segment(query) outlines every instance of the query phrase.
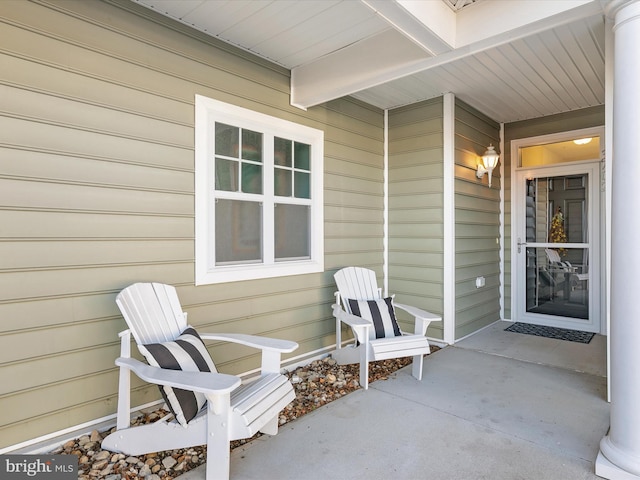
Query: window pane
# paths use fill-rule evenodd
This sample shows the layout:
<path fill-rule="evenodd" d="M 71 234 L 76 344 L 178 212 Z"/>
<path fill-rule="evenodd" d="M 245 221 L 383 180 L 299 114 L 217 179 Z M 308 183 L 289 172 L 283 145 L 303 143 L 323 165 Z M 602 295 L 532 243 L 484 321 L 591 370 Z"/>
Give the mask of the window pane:
<path fill-rule="evenodd" d="M 600 141 L 599 137 L 579 139 L 572 141 L 568 141 L 525 147 L 520 149 L 520 166 L 525 167 L 544 165 L 550 165 L 568 162 L 600 159 Z"/>
<path fill-rule="evenodd" d="M 248 160 L 262 162 L 262 133 L 252 131 L 243 129 L 242 132 L 242 158 Z"/>
<path fill-rule="evenodd" d="M 274 191 L 275 195 L 280 196 L 291 197 L 292 193 L 292 171 L 283 169 L 277 168 L 274 171 Z"/>
<path fill-rule="evenodd" d="M 295 147 L 295 168 L 299 169 L 310 170 L 310 145 L 301 143 L 295 142 L 294 149 Z"/>
<path fill-rule="evenodd" d="M 215 206 L 215 265 L 223 265 L 229 263 L 257 263 L 262 261 L 262 243 L 261 239 L 262 223 L 262 209 L 260 203 L 243 201 L 218 199 Z"/>
<path fill-rule="evenodd" d="M 232 126 L 215 122 L 215 155 L 223 155 L 237 158 L 239 149 L 239 128 Z"/>
<path fill-rule="evenodd" d="M 281 166 L 292 167 L 292 141 L 276 137 L 274 139 L 274 159 L 275 165 Z"/>
<path fill-rule="evenodd" d="M 310 199 L 310 174 L 296 171 L 294 175 L 295 183 L 294 191 L 295 191 L 294 197 L 298 198 L 303 198 Z"/>
<path fill-rule="evenodd" d="M 215 163 L 215 190 L 232 191 L 238 191 L 238 162 L 224 159 L 216 158 Z"/>
<path fill-rule="evenodd" d="M 277 204 L 274 211 L 275 217 L 275 256 L 276 260 L 298 259 L 303 258 L 310 258 L 310 207 L 302 205 L 295 205 Z"/>
<path fill-rule="evenodd" d="M 262 166 L 248 163 L 243 163 L 242 168 L 242 192 L 249 193 L 262 194 Z"/>

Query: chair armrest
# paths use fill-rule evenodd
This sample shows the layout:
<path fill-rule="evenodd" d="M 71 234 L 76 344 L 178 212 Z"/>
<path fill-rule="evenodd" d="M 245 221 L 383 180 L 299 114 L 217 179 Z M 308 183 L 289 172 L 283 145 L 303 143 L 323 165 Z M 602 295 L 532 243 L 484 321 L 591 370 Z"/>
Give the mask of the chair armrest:
<path fill-rule="evenodd" d="M 148 365 L 131 358 L 125 358 L 119 357 L 115 362 L 118 366 L 127 368 L 134 372 L 138 377 L 150 383 L 165 385 L 186 390 L 195 391 L 207 394 L 224 394 L 229 393 L 238 387 L 241 383 L 241 379 L 233 375 L 205 372 L 193 372 L 165 369 Z"/>
<path fill-rule="evenodd" d="M 262 374 L 273 373 L 280 373 L 281 367 L 281 354 L 291 352 L 298 348 L 298 344 L 296 342 L 271 338 L 252 335 L 240 334 L 206 334 L 199 334 L 203 340 L 214 340 L 231 342 L 262 350 L 261 371 Z"/>
<path fill-rule="evenodd" d="M 426 335 L 426 331 L 429 325 L 433 321 L 440 321 L 443 319 L 437 315 L 423 310 L 416 307 L 403 304 L 399 304 L 394 302 L 394 307 L 403 310 L 415 317 L 414 333 L 417 335 Z"/>
<path fill-rule="evenodd" d="M 357 339 L 362 343 L 368 342 L 369 336 L 369 330 L 372 326 L 372 322 L 347 312 L 338 304 L 334 304 L 332 305 L 334 317 L 351 327 L 356 335 Z"/>
<path fill-rule="evenodd" d="M 251 335 L 241 334 L 227 334 L 217 333 L 215 334 L 199 333 L 200 337 L 204 340 L 215 340 L 231 342 L 263 350 L 270 350 L 282 353 L 288 353 L 292 352 L 298 348 L 298 343 L 291 341 Z"/>
<path fill-rule="evenodd" d="M 416 307 L 403 304 L 395 303 L 394 301 L 394 307 L 405 311 L 413 316 L 417 318 L 423 319 L 431 321 L 440 321 L 442 320 L 441 316 L 423 310 Z"/>

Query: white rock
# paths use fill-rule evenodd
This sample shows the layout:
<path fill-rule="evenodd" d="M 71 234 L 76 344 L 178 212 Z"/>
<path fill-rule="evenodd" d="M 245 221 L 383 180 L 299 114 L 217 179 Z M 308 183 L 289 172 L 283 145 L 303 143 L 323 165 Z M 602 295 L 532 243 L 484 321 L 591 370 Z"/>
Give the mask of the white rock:
<path fill-rule="evenodd" d="M 145 465 L 141 467 L 139 471 L 139 476 L 142 477 L 146 477 L 152 474 L 151 469 L 149 465 Z"/>
<path fill-rule="evenodd" d="M 107 475 L 111 474 L 113 467 L 113 465 L 112 464 L 108 464 L 100 473 L 99 475 L 102 477 L 106 477 Z"/>
<path fill-rule="evenodd" d="M 162 461 L 163 466 L 167 469 L 169 469 L 176 465 L 177 463 L 176 459 L 174 459 L 174 458 L 170 456 L 165 458 Z"/>
<path fill-rule="evenodd" d="M 93 460 L 94 461 L 96 461 L 105 460 L 111 456 L 111 452 L 104 450 L 103 450 L 94 455 Z"/>
<path fill-rule="evenodd" d="M 125 455 L 120 453 L 116 453 L 111 457 L 110 462 L 113 463 L 119 462 L 119 461 L 124 459 L 125 457 Z"/>

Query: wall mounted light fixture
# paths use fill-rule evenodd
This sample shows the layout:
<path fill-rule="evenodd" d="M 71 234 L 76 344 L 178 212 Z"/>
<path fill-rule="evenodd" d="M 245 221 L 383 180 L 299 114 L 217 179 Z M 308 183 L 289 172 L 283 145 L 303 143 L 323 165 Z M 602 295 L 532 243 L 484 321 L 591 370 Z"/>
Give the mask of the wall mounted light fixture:
<path fill-rule="evenodd" d="M 488 173 L 488 177 L 489 187 L 491 187 L 492 177 L 492 172 L 497 165 L 499 158 L 499 154 L 495 150 L 495 148 L 491 143 L 478 162 L 477 169 L 477 178 L 482 178 L 485 173 Z"/>

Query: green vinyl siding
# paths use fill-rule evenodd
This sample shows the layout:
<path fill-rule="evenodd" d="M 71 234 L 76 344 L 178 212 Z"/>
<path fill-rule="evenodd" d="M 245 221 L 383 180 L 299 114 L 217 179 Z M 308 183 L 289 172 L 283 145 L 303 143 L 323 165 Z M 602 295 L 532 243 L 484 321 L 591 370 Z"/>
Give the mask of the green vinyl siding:
<path fill-rule="evenodd" d="M 2 30 L 0 144 L 0 402 L 10 414 L 0 426 L 0 449 L 115 413 L 118 375 L 113 362 L 119 352 L 118 332 L 126 327 L 114 301 L 119 290 L 136 281 L 155 281 L 175 285 L 191 325 L 203 331 L 248 333 L 296 340 L 300 345 L 294 356 L 328 349 L 334 342 L 334 320 L 331 314 L 334 271 L 348 264 L 368 265 L 381 271 L 383 244 L 383 113 L 378 109 L 347 97 L 305 111 L 289 106 L 289 71 L 195 31 L 126 0 L 40 1 L 0 2 L 0 26 Z M 194 97 L 196 93 L 325 131 L 325 273 L 194 287 Z M 249 349 L 213 344 L 211 350 L 217 365 L 224 373 L 243 373 L 259 368 L 260 356 Z M 134 378 L 133 406 L 159 399 L 158 389 Z"/>
<path fill-rule="evenodd" d="M 597 106 L 584 109 L 528 120 L 504 124 L 504 145 L 505 151 L 501 158 L 504 162 L 504 197 L 505 201 L 504 232 L 505 237 L 504 242 L 504 306 L 505 310 L 504 315 L 505 319 L 517 321 L 512 314 L 512 251 L 511 247 L 512 241 L 512 227 L 514 223 L 511 215 L 512 209 L 511 201 L 512 189 L 512 183 L 511 172 L 514 167 L 511 161 L 511 141 L 519 139 L 539 136 L 586 128 L 602 126 L 605 122 L 605 106 Z"/>
<path fill-rule="evenodd" d="M 439 314 L 443 313 L 443 244 L 444 240 L 443 225 L 443 98 L 438 98 L 389 111 L 389 245 L 389 294 L 395 294 L 397 302 L 409 304 Z M 443 339 L 442 322 L 430 326 L 428 336 Z M 412 319 L 401 317 L 402 329 L 413 331 Z"/>
<path fill-rule="evenodd" d="M 454 170 L 455 208 L 455 338 L 458 339 L 470 334 L 495 321 L 500 319 L 500 245 L 498 241 L 500 234 L 500 184 L 499 167 L 493 171 L 492 187 L 488 189 L 488 181 L 486 173 L 481 180 L 476 177 L 476 168 L 478 159 L 492 142 L 499 152 L 500 138 L 500 129 L 497 123 L 460 100 L 456 98 L 455 109 L 455 166 Z M 484 287 L 476 288 L 476 278 L 480 276 L 484 277 L 486 282 Z"/>

